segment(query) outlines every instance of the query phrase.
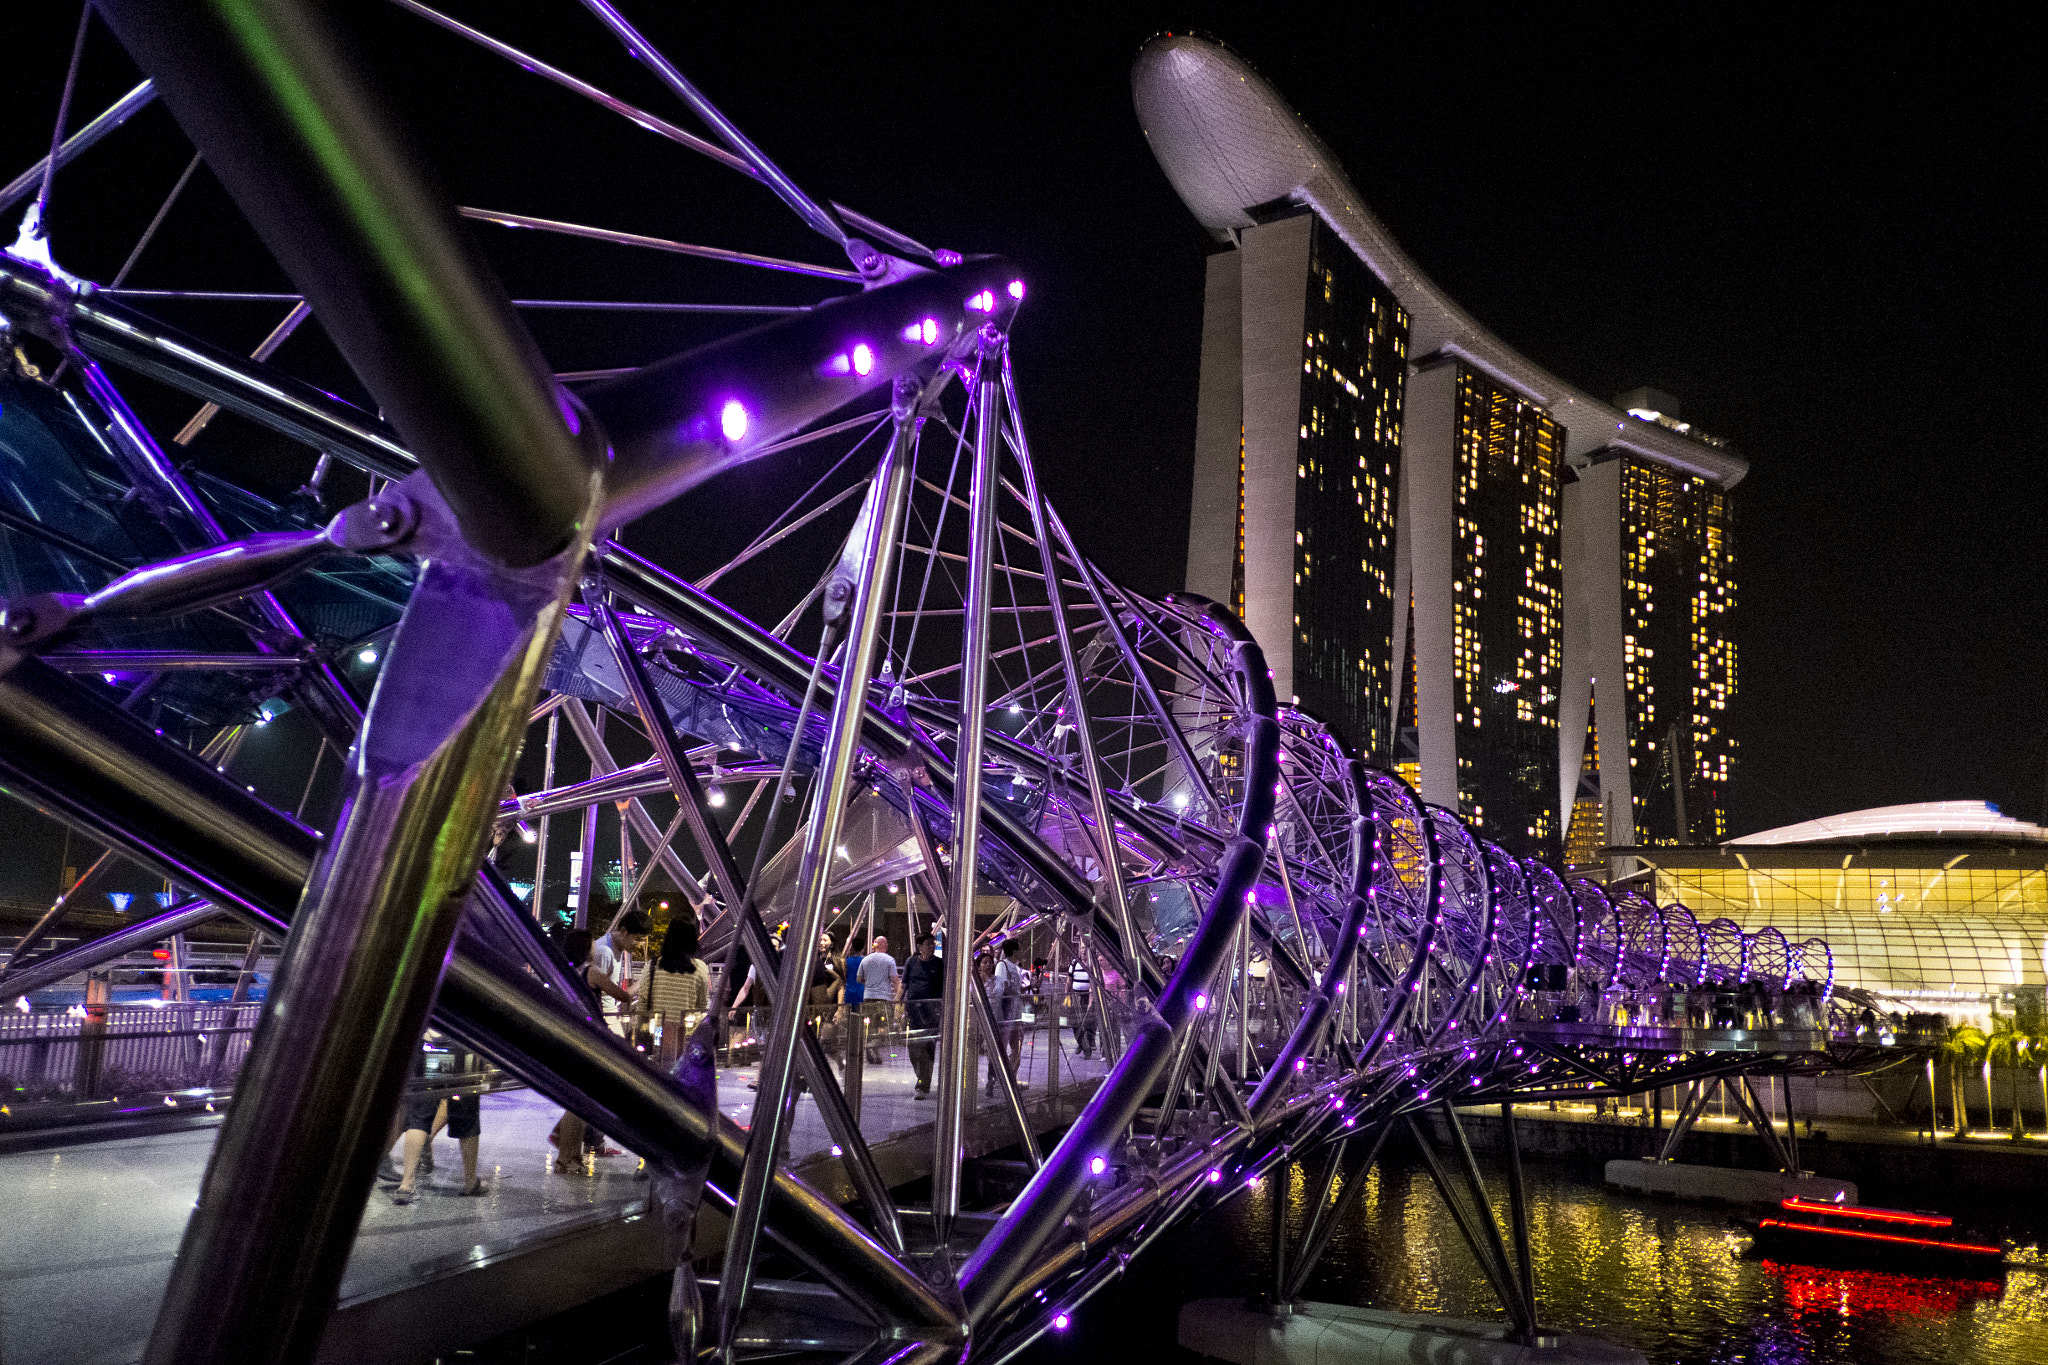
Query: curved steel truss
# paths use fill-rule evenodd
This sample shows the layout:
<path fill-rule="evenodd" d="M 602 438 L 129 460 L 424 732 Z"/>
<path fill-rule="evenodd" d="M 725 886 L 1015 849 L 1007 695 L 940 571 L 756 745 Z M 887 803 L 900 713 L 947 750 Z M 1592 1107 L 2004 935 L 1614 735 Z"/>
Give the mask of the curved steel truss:
<path fill-rule="evenodd" d="M 1277 703 L 1258 644 L 1216 603 L 1132 593 L 1090 562 L 1041 492 L 1007 337 L 1026 285 L 1007 262 L 939 251 L 801 190 L 602 0 L 586 3 L 713 133 L 702 139 L 411 2 L 408 8 L 763 184 L 849 261 L 841 268 L 643 238 L 626 243 L 817 279 L 842 293 L 674 357 L 593 375 L 558 377 L 321 35 L 282 6 L 254 6 L 242 31 L 146 0 L 110 0 L 101 10 L 297 287 L 284 330 L 315 316 L 371 389 L 382 417 L 165 323 L 57 267 L 36 217 L 0 268 L 0 316 L 62 361 L 68 384 L 12 373 L 7 400 L 49 440 L 40 477 L 76 502 L 4 509 L 18 569 L 0 637 L 0 768 L 10 789 L 171 877 L 190 897 L 120 937 L 121 949 L 227 914 L 285 939 L 279 969 L 150 1346 L 152 1361 L 301 1359 L 319 1337 L 415 1038 L 433 1021 L 645 1157 L 680 1225 L 706 1194 L 732 1214 L 715 1310 L 700 1314 L 689 1260 L 679 1264 L 678 1349 L 739 1350 L 756 1273 L 771 1259 L 835 1290 L 874 1331 L 858 1359 L 1007 1358 L 1179 1221 L 1291 1158 L 1328 1149 L 1324 1194 L 1418 1110 L 1584 1085 L 1585 1047 L 1628 1048 L 1637 1089 L 1711 1050 L 1712 1021 L 1682 1018 L 1689 989 L 1748 984 L 1823 1000 L 1832 982 L 1826 945 L 1751 934 L 1516 858 L 1355 755 L 1316 719 Z M 946 954 L 928 1214 L 897 1209 L 802 999 L 832 914 L 889 883 L 955 946 L 1023 935 L 1089 970 L 1108 1066 L 1048 1151 L 1009 1075 L 1003 1102 L 1035 1171 L 997 1218 L 963 1223 L 962 1153 L 977 1042 L 998 1036 L 964 950 Z M 721 1115 L 710 1089 L 712 1022 L 665 1073 L 605 1028 L 501 871 L 500 840 L 616 804 L 640 858 L 690 899 L 729 987 L 749 960 L 775 998 L 749 1127 Z M 833 450 L 838 462 L 717 569 L 688 581 L 617 539 L 618 528 L 739 468 Z M 231 732 L 284 702 L 303 707 L 347 761 L 345 807 L 324 837 L 227 778 L 185 738 Z M 176 447 L 223 409 L 299 445 L 312 472 L 286 505 L 184 467 L 125 401 L 110 368 L 206 403 Z M 812 1094 L 845 1164 L 845 1204 L 792 1173 L 782 1147 L 798 1083 Z M 81 966 L 79 953 L 37 957 L 24 942 L 0 983 L 10 997 Z M 468 218 L 615 241 L 631 235 L 466 208 Z M 548 776 L 517 791 L 515 759 L 544 729 Z M 367 706 L 348 680 L 351 656 L 383 651 Z M 589 776 L 556 784 L 553 753 L 571 739 Z M 366 495 L 343 503 L 330 469 L 367 474 Z M 1328 1234 L 1319 1212 L 1294 1287 Z"/>

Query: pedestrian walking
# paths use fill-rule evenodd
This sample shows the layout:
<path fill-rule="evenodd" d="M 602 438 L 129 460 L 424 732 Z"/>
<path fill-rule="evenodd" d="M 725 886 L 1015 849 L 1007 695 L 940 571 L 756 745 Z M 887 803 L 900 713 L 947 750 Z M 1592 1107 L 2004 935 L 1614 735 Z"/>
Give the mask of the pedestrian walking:
<path fill-rule="evenodd" d="M 990 1011 L 995 1024 L 997 1048 L 990 1058 L 984 1092 L 992 1097 L 996 1090 L 996 1065 L 1004 1065 L 1014 1081 L 1021 1065 L 1022 1017 L 1026 987 L 1023 971 L 1017 961 L 1022 945 L 1021 939 L 1011 938 L 1002 943 L 1000 957 L 996 959 L 989 980 L 987 990 Z"/>
<path fill-rule="evenodd" d="M 883 1062 L 877 1040 L 888 1027 L 898 988 L 896 960 L 889 954 L 887 936 L 877 936 L 861 959 L 860 974 L 863 990 L 862 1012 L 868 1023 L 867 1063 L 876 1064 Z"/>
<path fill-rule="evenodd" d="M 1096 1042 L 1097 1022 L 1092 1009 L 1092 978 L 1086 965 L 1077 957 L 1070 966 L 1068 988 L 1072 1003 L 1072 1028 L 1078 1055 L 1084 1058 L 1091 1057 Z"/>
<path fill-rule="evenodd" d="M 929 932 L 918 936 L 915 955 L 906 962 L 901 978 L 909 1054 L 915 1077 L 914 1099 L 921 1100 L 929 1098 L 938 1035 L 943 987 L 943 962 L 935 955 L 936 937 Z"/>
<path fill-rule="evenodd" d="M 416 1201 L 418 1176 L 432 1169 L 431 1162 L 423 1162 L 433 1136 L 444 1127 L 458 1142 L 464 1177 L 458 1195 L 476 1197 L 488 1192 L 478 1176 L 480 1144 L 480 1094 L 474 1091 L 445 1097 L 421 1092 L 427 1079 L 425 1038 L 415 1055 L 413 1079 L 405 1100 L 404 1156 L 399 1184 L 393 1195 L 393 1204 L 404 1206 Z"/>

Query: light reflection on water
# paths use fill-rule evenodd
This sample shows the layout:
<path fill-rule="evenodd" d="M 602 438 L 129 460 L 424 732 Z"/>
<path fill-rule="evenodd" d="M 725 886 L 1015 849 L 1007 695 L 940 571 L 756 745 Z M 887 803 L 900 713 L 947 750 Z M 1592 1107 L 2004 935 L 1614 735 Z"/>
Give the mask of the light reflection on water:
<path fill-rule="evenodd" d="M 2040 1365 L 2048 1360 L 2048 1276 L 2015 1269 L 2003 1287 L 1881 1273 L 1784 1265 L 1743 1257 L 1747 1241 L 1723 1209 L 1637 1199 L 1605 1190 L 1594 1175 L 1570 1167 L 1533 1163 L 1524 1168 L 1531 1202 L 1531 1250 L 1544 1326 L 1593 1333 L 1642 1352 L 1655 1365 Z M 1394 1310 L 1499 1320 L 1503 1314 L 1422 1168 L 1382 1163 L 1306 1289 L 1304 1297 Z M 1166 1360 L 1178 1304 L 1191 1298 L 1242 1294 L 1266 1277 L 1269 1182 L 1167 1240 L 1152 1260 L 1078 1316 L 1067 1340 L 1032 1353 L 1039 1362 L 1103 1359 L 1124 1348 Z M 1988 1234 L 2016 1239 L 2028 1259 L 2043 1229 L 2039 1221 L 1949 1203 L 1948 1211 Z M 1296 1167 L 1286 1193 L 1297 1231 L 1310 1188 L 1305 1173 Z M 1505 1182 L 1488 1168 L 1498 1218 L 1506 1227 Z"/>

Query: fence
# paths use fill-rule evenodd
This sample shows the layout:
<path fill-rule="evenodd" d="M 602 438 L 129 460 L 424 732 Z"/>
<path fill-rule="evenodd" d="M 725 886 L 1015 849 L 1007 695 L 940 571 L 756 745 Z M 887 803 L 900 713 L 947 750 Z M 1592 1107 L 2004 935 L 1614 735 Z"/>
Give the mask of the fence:
<path fill-rule="evenodd" d="M 90 1099 L 132 1091 L 167 1091 L 230 1085 L 245 1056 L 262 1004 L 255 1001 L 232 1006 L 224 1003 L 149 1002 L 142 1005 L 0 1014 L 0 1084 L 11 1102 L 61 1098 Z"/>

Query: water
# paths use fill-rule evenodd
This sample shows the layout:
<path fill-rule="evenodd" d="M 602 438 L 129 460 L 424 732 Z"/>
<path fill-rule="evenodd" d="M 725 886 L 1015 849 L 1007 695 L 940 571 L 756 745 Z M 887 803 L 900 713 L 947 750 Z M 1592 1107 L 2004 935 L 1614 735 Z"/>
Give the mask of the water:
<path fill-rule="evenodd" d="M 1724 1209 L 1637 1199 L 1605 1190 L 1594 1171 L 1532 1161 L 1525 1166 L 1540 1316 L 1546 1328 L 1591 1332 L 1642 1352 L 1653 1365 L 2037 1365 L 2048 1362 L 2048 1275 L 2014 1269 L 2003 1288 L 1941 1279 L 1781 1265 L 1741 1256 L 1746 1242 Z M 1304 1292 L 1306 1298 L 1400 1311 L 1500 1320 L 1504 1317 L 1422 1167 L 1383 1161 Z M 1262 1188 L 1168 1236 L 1119 1283 L 1078 1312 L 1068 1333 L 1045 1340 L 1023 1359 L 1037 1365 L 1103 1360 L 1197 1360 L 1174 1345 L 1177 1307 L 1191 1298 L 1241 1295 L 1266 1276 L 1269 1207 Z M 2022 1244 L 2018 1256 L 2032 1259 L 2048 1225 L 2031 1203 L 1985 1199 L 1975 1205 L 1943 1201 L 1960 1223 Z M 1296 1227 L 1308 1192 L 1298 1166 L 1287 1184 Z M 1869 1190 L 1868 1203 L 1914 1205 L 1911 1194 Z M 1487 1169 L 1500 1217 L 1505 1227 L 1505 1183 Z"/>

